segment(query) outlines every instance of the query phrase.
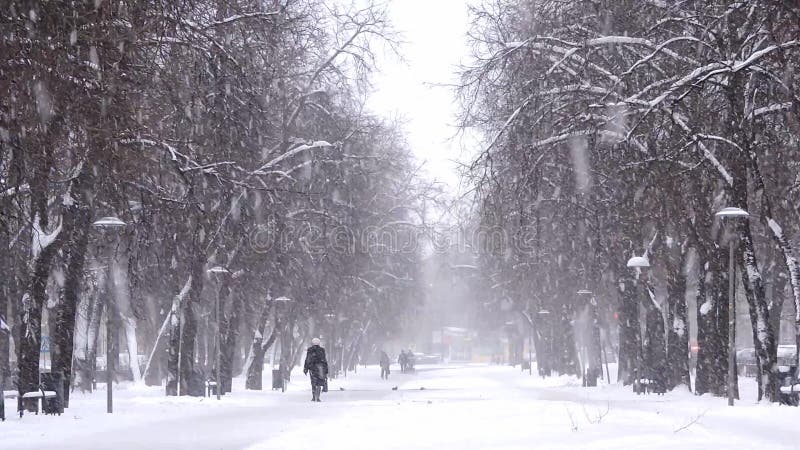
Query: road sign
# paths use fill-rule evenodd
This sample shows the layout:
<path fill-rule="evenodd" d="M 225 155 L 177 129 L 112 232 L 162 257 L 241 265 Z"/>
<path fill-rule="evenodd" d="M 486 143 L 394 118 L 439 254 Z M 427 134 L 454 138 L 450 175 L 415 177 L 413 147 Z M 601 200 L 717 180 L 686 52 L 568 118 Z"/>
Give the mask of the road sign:
<path fill-rule="evenodd" d="M 49 336 L 41 336 L 41 340 L 40 353 L 49 353 L 50 351 L 50 340 Z"/>

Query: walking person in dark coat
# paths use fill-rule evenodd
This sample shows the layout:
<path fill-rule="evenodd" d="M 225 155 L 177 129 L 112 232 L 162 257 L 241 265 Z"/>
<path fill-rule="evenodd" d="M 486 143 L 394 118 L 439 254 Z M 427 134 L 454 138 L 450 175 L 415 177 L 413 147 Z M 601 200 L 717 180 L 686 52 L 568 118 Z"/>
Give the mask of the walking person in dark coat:
<path fill-rule="evenodd" d="M 380 363 L 381 371 L 381 379 L 388 379 L 390 372 L 390 359 L 388 355 L 385 351 L 381 351 Z"/>
<path fill-rule="evenodd" d="M 409 373 L 414 373 L 415 357 L 413 352 L 409 349 L 407 353 L 406 354 L 406 372 Z"/>
<path fill-rule="evenodd" d="M 400 366 L 401 370 L 401 373 L 405 373 L 406 371 L 407 360 L 406 356 L 405 351 L 401 349 L 401 351 L 398 357 L 398 362 Z"/>
<path fill-rule="evenodd" d="M 320 338 L 314 338 L 312 341 L 312 346 L 308 348 L 303 371 L 305 375 L 310 373 L 310 377 L 312 388 L 312 401 L 320 402 L 320 395 L 328 375 L 328 365 L 324 348 L 320 347 Z"/>

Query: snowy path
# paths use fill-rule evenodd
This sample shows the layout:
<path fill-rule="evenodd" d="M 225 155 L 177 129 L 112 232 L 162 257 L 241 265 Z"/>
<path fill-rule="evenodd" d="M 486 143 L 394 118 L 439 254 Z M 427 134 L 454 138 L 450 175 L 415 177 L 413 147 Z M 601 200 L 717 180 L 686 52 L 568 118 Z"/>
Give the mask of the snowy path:
<path fill-rule="evenodd" d="M 582 388 L 568 377 L 543 380 L 507 367 L 467 366 L 424 367 L 415 375 L 392 374 L 392 380 L 382 383 L 373 367 L 331 382 L 331 390 L 318 405 L 311 402 L 306 380 L 298 370 L 288 392 L 245 392 L 240 390 L 222 399 L 163 398 L 160 389 L 134 387 L 119 390 L 114 416 L 104 414 L 104 393 L 77 397 L 64 417 L 27 416 L 19 421 L 7 405 L 8 422 L 0 423 L 0 448 L 125 449 L 129 448 L 160 449 L 320 449 L 524 449 L 537 448 L 646 449 L 673 448 L 678 444 L 688 449 L 747 448 L 754 447 L 800 449 L 800 409 L 753 403 L 745 400 L 730 409 L 723 399 L 697 398 L 684 391 L 662 396 L 639 397 L 620 387 Z M 678 431 L 696 418 L 696 423 Z"/>

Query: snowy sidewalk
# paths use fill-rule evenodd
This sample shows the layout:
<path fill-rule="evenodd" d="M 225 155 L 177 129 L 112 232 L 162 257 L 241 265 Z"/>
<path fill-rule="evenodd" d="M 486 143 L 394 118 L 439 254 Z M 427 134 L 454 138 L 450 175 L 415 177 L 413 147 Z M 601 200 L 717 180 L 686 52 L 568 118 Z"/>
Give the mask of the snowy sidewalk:
<path fill-rule="evenodd" d="M 249 392 L 239 389 L 218 402 L 214 399 L 164 398 L 162 388 L 131 387 L 115 391 L 115 415 L 105 415 L 104 393 L 74 395 L 71 408 L 61 417 L 26 415 L 21 421 L 13 413 L 14 401 L 6 405 L 8 421 L 0 424 L 0 448 L 123 449 L 327 449 L 519 449 L 542 448 L 635 449 L 670 449 L 680 446 L 687 449 L 752 448 L 800 449 L 800 408 L 753 404 L 753 400 L 741 400 L 734 409 L 727 407 L 724 399 L 698 398 L 684 391 L 661 396 L 638 396 L 619 386 L 581 388 L 576 380 L 567 377 L 543 380 L 507 367 L 471 366 L 421 367 L 417 375 L 392 374 L 390 381 L 380 381 L 378 368 L 359 369 L 358 374 L 330 382 L 330 390 L 319 404 L 311 403 L 307 379 L 296 369 L 288 392 L 273 391 Z M 751 388 L 742 384 L 743 392 Z"/>

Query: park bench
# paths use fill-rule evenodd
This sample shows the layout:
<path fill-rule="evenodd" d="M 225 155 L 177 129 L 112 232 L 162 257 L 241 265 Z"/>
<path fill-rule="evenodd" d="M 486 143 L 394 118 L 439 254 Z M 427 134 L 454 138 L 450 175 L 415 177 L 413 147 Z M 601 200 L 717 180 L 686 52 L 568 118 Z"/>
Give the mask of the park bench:
<path fill-rule="evenodd" d="M 666 389 L 664 385 L 661 381 L 657 379 L 643 378 L 638 378 L 634 380 L 633 387 L 634 392 L 638 395 L 654 393 L 658 395 L 663 395 L 666 393 Z"/>
<path fill-rule="evenodd" d="M 780 403 L 792 406 L 798 406 L 800 398 L 800 383 L 796 383 L 788 386 L 780 386 Z"/>
<path fill-rule="evenodd" d="M 638 395 L 645 394 L 649 394 L 649 389 L 651 380 L 647 378 L 635 378 L 633 384 L 633 391 Z"/>
<path fill-rule="evenodd" d="M 216 395 L 217 384 L 215 381 L 209 380 L 207 381 L 206 382 L 206 397 L 210 397 L 214 395 Z"/>
<path fill-rule="evenodd" d="M 793 406 L 798 406 L 800 403 L 800 381 L 795 377 L 796 371 L 796 367 L 789 367 L 781 366 L 779 373 L 779 400 L 781 404 Z"/>
<path fill-rule="evenodd" d="M 24 393 L 20 398 L 19 416 L 22 417 L 25 409 L 32 410 L 37 416 L 39 412 L 41 402 L 41 408 L 44 414 L 61 414 L 60 408 L 58 404 L 58 395 L 56 391 L 44 390 L 41 386 L 38 390 Z"/>

